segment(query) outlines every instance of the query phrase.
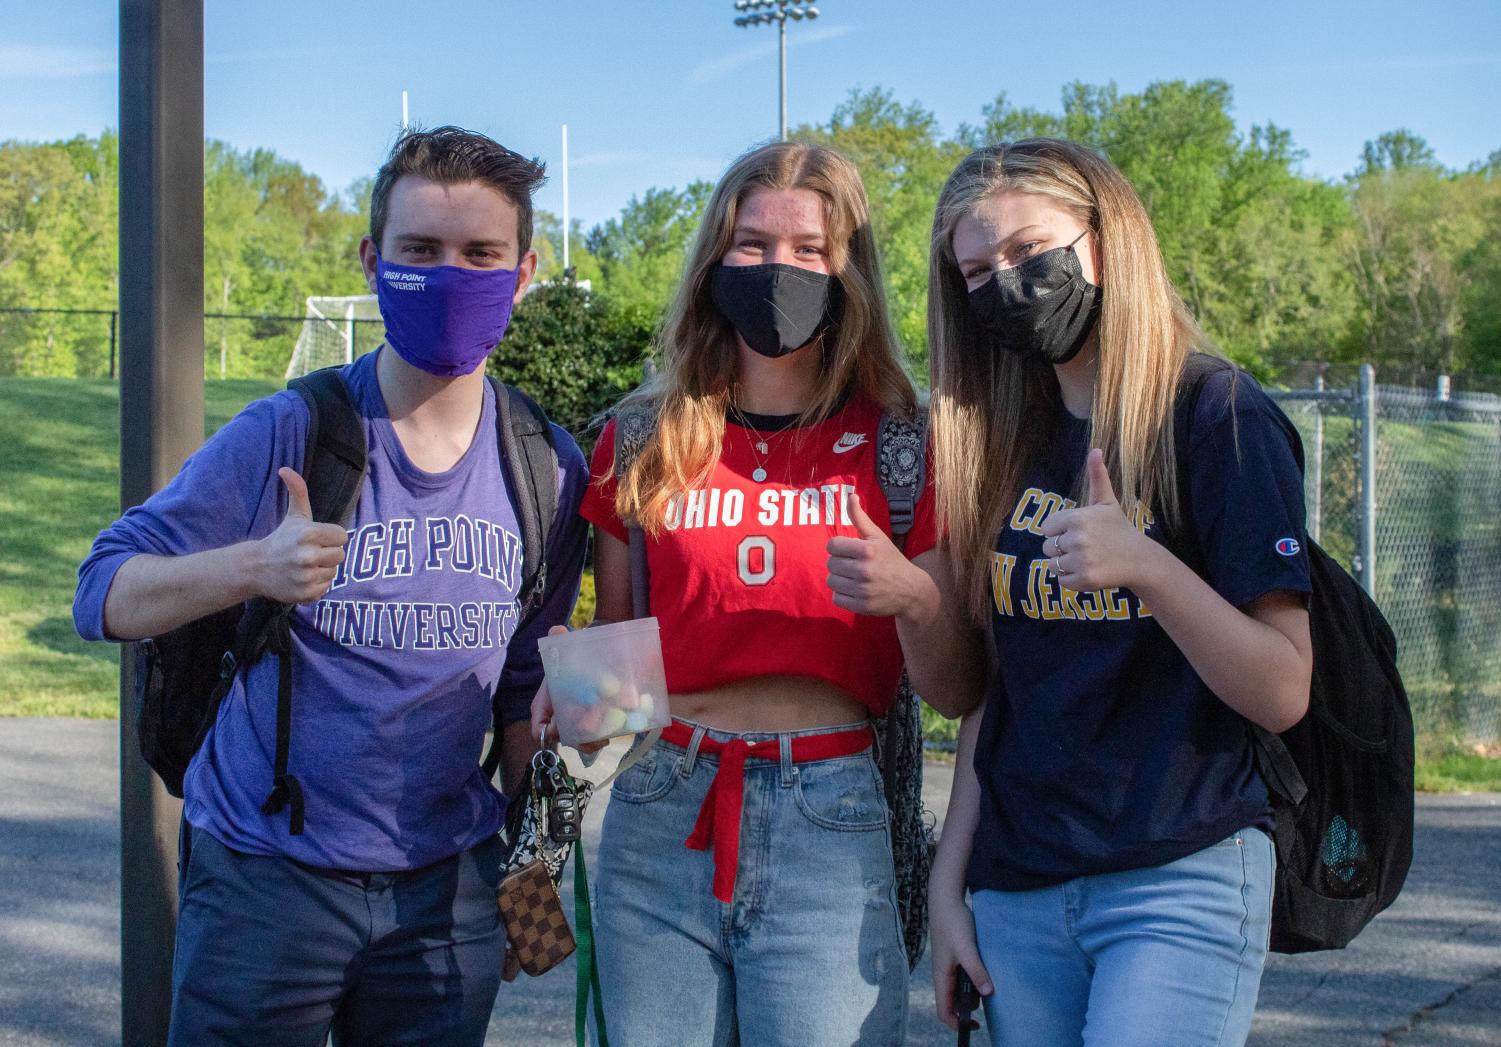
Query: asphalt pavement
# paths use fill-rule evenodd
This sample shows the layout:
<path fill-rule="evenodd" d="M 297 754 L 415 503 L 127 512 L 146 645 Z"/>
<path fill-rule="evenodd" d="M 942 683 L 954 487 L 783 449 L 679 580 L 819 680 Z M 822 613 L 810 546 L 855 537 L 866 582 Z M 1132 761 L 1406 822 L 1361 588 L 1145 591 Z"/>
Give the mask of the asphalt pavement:
<path fill-rule="evenodd" d="M 1251 1045 L 1270 1047 L 1501 1047 L 1501 794 L 1419 797 L 1414 866 L 1399 901 L 1343 952 L 1273 958 L 1267 965 Z M 119 1043 L 118 724 L 111 721 L 0 719 L 0 1045 L 105 1045 Z M 487 1044 L 562 1047 L 573 1042 L 574 973 L 571 962 L 539 979 L 521 979 L 501 991 Z M 933 1016 L 930 973 L 925 961 L 913 978 L 909 1045 L 927 1047 L 955 1042 Z M 928 803 L 941 816 L 946 801 L 950 768 L 933 763 L 927 773 Z M 585 839 L 596 840 L 606 801 L 601 796 L 587 813 Z M 565 904 L 571 912 L 571 876 L 565 878 Z"/>

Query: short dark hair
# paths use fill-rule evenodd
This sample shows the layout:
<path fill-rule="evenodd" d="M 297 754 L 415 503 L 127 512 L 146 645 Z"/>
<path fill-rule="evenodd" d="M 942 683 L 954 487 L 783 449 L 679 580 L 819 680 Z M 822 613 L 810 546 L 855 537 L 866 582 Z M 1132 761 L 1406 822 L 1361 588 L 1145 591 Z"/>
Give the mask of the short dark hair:
<path fill-rule="evenodd" d="M 403 131 L 377 174 L 372 189 L 370 213 L 371 221 L 370 236 L 379 250 L 388 216 L 390 195 L 396 182 L 404 175 L 413 175 L 446 185 L 477 181 L 499 191 L 518 208 L 518 261 L 530 249 L 533 229 L 532 194 L 545 180 L 545 166 L 538 158 L 528 159 L 479 133 L 447 125 L 430 130 L 415 128 Z"/>

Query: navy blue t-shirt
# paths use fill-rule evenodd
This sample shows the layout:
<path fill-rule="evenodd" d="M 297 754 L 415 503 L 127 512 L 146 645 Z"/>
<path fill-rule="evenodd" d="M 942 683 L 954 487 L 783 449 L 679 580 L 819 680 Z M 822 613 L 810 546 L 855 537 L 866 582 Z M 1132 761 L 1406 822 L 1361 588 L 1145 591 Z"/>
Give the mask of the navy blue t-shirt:
<path fill-rule="evenodd" d="M 1080 594 L 1063 588 L 1047 567 L 1040 524 L 1052 512 L 1071 507 L 1089 448 L 1089 424 L 1059 409 L 1048 453 L 1022 481 L 1022 493 L 1000 536 L 991 565 L 992 627 L 1000 662 L 976 745 L 975 766 L 981 789 L 981 810 L 968 875 L 970 889 L 1028 890 L 1088 875 L 1164 864 L 1204 848 L 1247 826 L 1270 827 L 1268 792 L 1254 764 L 1248 724 L 1208 689 L 1141 599 L 1127 589 Z M 1175 424 L 1188 426 L 1188 490 L 1179 494 L 1191 507 L 1192 535 L 1174 536 L 1147 511 L 1136 525 L 1191 564 L 1203 560 L 1202 575 L 1229 603 L 1240 608 L 1273 591 L 1309 592 L 1302 479 L 1286 436 L 1272 415 L 1276 408 L 1253 379 L 1227 369 L 1207 378 L 1191 419 L 1181 407 Z"/>

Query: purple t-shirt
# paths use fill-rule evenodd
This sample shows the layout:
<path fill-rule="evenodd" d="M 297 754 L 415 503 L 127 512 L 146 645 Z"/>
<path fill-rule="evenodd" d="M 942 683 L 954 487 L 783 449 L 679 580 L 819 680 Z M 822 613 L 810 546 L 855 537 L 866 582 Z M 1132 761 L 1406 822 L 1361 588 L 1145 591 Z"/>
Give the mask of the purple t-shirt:
<path fill-rule="evenodd" d="M 184 780 L 186 818 L 232 848 L 341 870 L 396 871 L 421 867 L 466 849 L 499 830 L 506 802 L 478 767 L 496 687 L 507 722 L 525 718 L 542 674 L 536 640 L 552 625 L 565 622 L 575 599 L 587 537 L 576 509 L 588 477 L 584 460 L 571 436 L 554 426 L 559 462 L 559 508 L 548 538 L 548 589 L 542 609 L 521 636 L 515 634 L 522 545 L 515 507 L 496 449 L 494 393 L 486 382 L 482 414 L 471 447 L 451 469 L 437 474 L 418 469 L 401 448 L 377 381 L 374 352 L 349 365 L 344 375 L 367 428 L 368 473 L 353 515 L 344 563 L 325 597 L 292 613 L 294 703 L 288 765 L 305 792 L 306 824 L 302 835 L 290 835 L 287 812 L 269 816 L 260 810 L 271 788 L 275 735 L 278 658 L 263 658 L 237 679 Z M 309 415 L 299 395 L 285 391 L 251 404 L 192 456 L 172 483 L 101 533 L 81 568 L 74 610 L 76 625 L 85 638 L 102 639 L 104 598 L 121 563 L 137 554 L 182 555 L 263 537 L 279 526 L 287 507 L 278 467 L 302 469 Z"/>

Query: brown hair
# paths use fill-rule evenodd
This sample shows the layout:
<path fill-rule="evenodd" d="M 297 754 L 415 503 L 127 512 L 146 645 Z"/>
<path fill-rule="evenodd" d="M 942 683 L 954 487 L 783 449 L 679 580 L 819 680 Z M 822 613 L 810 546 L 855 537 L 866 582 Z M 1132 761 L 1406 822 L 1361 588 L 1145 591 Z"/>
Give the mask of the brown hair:
<path fill-rule="evenodd" d="M 478 181 L 499 191 L 518 208 L 518 258 L 525 256 L 531 245 L 533 228 L 531 195 L 545 180 L 545 166 L 539 159 L 528 159 L 481 134 L 448 124 L 431 130 L 412 128 L 401 133 L 375 178 L 371 196 L 371 237 L 379 250 L 388 215 L 390 193 L 401 176 L 412 175 L 447 185 Z"/>
<path fill-rule="evenodd" d="M 1023 470 L 1037 457 L 1041 432 L 1037 416 L 1060 403 L 1056 375 L 1044 360 L 995 351 L 970 309 L 967 287 L 953 250 L 954 228 L 984 200 L 1001 191 L 1037 193 L 1090 227 L 1101 246 L 1103 303 L 1097 327 L 1098 367 L 1090 418 L 1092 446 L 1101 448 L 1120 502 L 1129 515 L 1140 505 L 1172 521 L 1179 513 L 1173 433 L 1173 404 L 1179 376 L 1191 351 L 1212 349 L 1168 280 L 1151 220 L 1125 177 L 1102 154 L 1067 140 L 1039 138 L 980 148 L 961 161 L 943 188 L 936 209 L 930 246 L 928 325 L 937 506 L 956 580 L 960 578 L 966 611 L 977 624 L 986 621 L 990 588 L 989 559 L 997 533 L 1016 502 Z"/>
<path fill-rule="evenodd" d="M 668 502 L 679 492 L 697 484 L 719 456 L 738 365 L 736 332 L 711 299 L 711 272 L 732 246 L 738 209 L 751 194 L 764 190 L 807 189 L 822 198 L 827 237 L 829 269 L 842 291 L 837 323 L 818 344 L 802 351 L 823 353 L 822 386 L 801 416 L 804 424 L 826 416 L 850 388 L 863 392 L 884 408 L 911 416 L 917 399 L 889 320 L 876 246 L 870 226 L 868 201 L 857 168 L 832 149 L 811 144 L 779 142 L 748 151 L 730 166 L 709 200 L 673 304 L 658 339 L 659 376 L 626 399 L 649 404 L 657 419 L 653 434 L 621 478 L 616 499 L 617 514 L 655 534 L 660 530 Z"/>

